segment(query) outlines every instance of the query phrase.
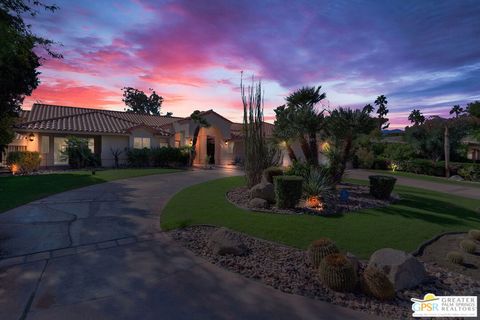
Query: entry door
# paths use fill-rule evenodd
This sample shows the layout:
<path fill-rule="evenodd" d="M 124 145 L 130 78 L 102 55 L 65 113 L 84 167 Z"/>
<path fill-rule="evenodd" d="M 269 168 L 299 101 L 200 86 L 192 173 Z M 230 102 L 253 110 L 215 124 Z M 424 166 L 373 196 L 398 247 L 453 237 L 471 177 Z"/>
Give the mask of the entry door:
<path fill-rule="evenodd" d="M 207 156 L 209 156 L 209 164 L 215 164 L 215 138 L 211 136 L 207 136 Z"/>

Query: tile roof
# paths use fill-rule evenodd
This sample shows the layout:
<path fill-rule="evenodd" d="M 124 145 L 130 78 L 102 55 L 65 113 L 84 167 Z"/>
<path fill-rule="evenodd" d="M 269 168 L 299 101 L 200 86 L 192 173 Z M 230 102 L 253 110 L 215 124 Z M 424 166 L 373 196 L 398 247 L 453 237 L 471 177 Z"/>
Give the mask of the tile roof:
<path fill-rule="evenodd" d="M 161 127 L 184 118 L 147 115 L 142 115 L 117 111 L 62 106 L 39 104 L 34 104 L 31 110 L 22 121 L 15 126 L 20 129 L 31 130 L 66 131 L 92 133 L 100 133 L 127 134 L 129 129 L 142 125 L 150 127 L 159 135 L 170 135 L 170 133 Z"/>

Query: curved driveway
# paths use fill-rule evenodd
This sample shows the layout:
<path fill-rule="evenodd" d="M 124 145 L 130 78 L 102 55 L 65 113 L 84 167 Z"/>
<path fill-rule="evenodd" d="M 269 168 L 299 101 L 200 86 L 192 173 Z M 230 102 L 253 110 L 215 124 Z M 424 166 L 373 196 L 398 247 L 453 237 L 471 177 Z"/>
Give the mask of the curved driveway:
<path fill-rule="evenodd" d="M 215 266 L 179 247 L 159 230 L 159 214 L 170 196 L 187 186 L 220 177 L 239 174 L 238 172 L 219 169 L 211 171 L 196 171 L 150 176 L 116 181 L 65 192 L 11 210 L 0 215 L 1 254 L 0 267 L 0 319 L 229 319 L 372 319 L 371 315 L 360 313 L 319 301 L 283 293 Z"/>

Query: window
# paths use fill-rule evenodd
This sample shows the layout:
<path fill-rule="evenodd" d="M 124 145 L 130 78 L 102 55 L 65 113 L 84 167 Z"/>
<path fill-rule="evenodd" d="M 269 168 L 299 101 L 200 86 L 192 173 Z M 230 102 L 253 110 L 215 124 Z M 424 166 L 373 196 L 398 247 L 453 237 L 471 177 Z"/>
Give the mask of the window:
<path fill-rule="evenodd" d="M 90 152 L 94 153 L 94 138 L 89 138 L 88 141 L 88 148 L 92 151 Z"/>
<path fill-rule="evenodd" d="M 41 153 L 46 154 L 48 154 L 50 152 L 49 149 L 50 141 L 50 137 L 48 136 L 42 136 L 41 139 Z"/>
<path fill-rule="evenodd" d="M 160 142 L 159 145 L 161 147 L 167 147 L 170 145 L 166 142 Z"/>
<path fill-rule="evenodd" d="M 140 137 L 134 137 L 134 146 L 132 146 L 136 149 L 141 149 L 146 148 L 150 149 L 150 138 Z"/>
<path fill-rule="evenodd" d="M 54 137 L 54 165 L 64 165 L 68 164 L 68 157 L 65 156 L 61 153 L 66 150 L 66 138 L 62 137 Z"/>

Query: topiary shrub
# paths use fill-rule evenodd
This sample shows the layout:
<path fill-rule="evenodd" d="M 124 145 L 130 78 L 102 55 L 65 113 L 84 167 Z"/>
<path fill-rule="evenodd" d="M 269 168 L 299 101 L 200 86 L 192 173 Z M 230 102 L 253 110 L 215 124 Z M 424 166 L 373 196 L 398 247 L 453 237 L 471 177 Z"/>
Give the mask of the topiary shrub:
<path fill-rule="evenodd" d="M 331 239 L 327 238 L 322 238 L 317 240 L 316 240 L 311 243 L 308 249 L 308 254 L 311 261 L 315 268 L 318 268 L 322 260 L 327 256 L 334 253 L 340 252 L 336 245 Z"/>
<path fill-rule="evenodd" d="M 274 182 L 275 196 L 277 207 L 282 209 L 291 208 L 295 207 L 299 201 L 302 195 L 302 190 L 303 178 L 298 176 L 274 176 Z"/>
<path fill-rule="evenodd" d="M 127 161 L 129 166 L 132 167 L 146 167 L 150 166 L 150 156 L 151 152 L 150 149 L 145 148 L 143 149 L 131 149 L 127 150 Z"/>
<path fill-rule="evenodd" d="M 480 241 L 480 230 L 474 229 L 473 229 L 468 232 L 468 236 L 472 239 L 479 241 Z"/>
<path fill-rule="evenodd" d="M 368 295 L 372 296 L 380 300 L 392 300 L 395 296 L 395 290 L 392 284 L 388 278 L 385 273 L 378 269 L 373 267 L 368 267 L 364 272 L 361 279 L 362 287 L 363 291 Z"/>
<path fill-rule="evenodd" d="M 464 261 L 463 256 L 460 252 L 456 251 L 452 251 L 447 254 L 447 260 L 452 263 L 461 265 L 463 262 Z"/>
<path fill-rule="evenodd" d="M 9 166 L 13 173 L 29 174 L 35 171 L 39 168 L 41 162 L 41 158 L 39 152 L 23 151 L 15 151 L 13 152 L 9 152 L 7 156 L 6 162 L 8 166 Z"/>
<path fill-rule="evenodd" d="M 282 168 L 278 167 L 269 167 L 263 171 L 263 179 L 270 183 L 273 183 L 273 177 L 283 175 L 283 171 Z"/>
<path fill-rule="evenodd" d="M 396 178 L 390 177 L 388 176 L 375 175 L 369 176 L 370 184 L 370 194 L 378 199 L 388 199 L 390 196 L 396 182 Z"/>
<path fill-rule="evenodd" d="M 474 253 L 476 250 L 476 245 L 473 241 L 469 240 L 463 240 L 460 242 L 460 246 L 465 252 L 470 253 Z"/>
<path fill-rule="evenodd" d="M 321 262 L 319 268 L 319 275 L 322 282 L 325 286 L 335 291 L 344 292 L 349 292 L 353 291 L 356 285 L 356 274 L 353 266 L 349 259 L 343 254 L 336 253 L 326 256 Z"/>

